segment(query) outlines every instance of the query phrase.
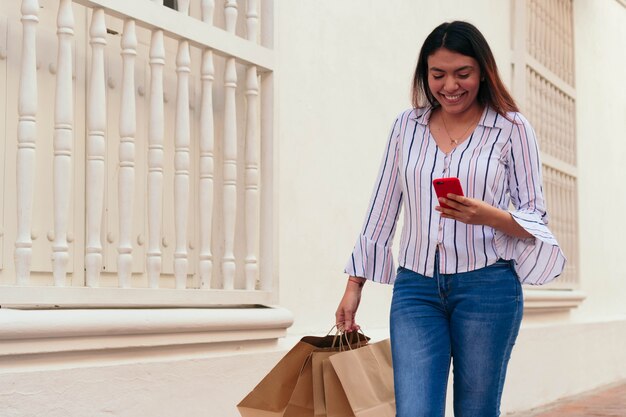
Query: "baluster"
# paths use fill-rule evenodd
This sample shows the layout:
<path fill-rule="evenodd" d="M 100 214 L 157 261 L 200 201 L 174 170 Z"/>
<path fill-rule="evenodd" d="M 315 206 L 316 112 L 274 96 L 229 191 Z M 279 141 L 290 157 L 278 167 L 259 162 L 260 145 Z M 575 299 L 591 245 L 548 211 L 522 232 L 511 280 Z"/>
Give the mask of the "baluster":
<path fill-rule="evenodd" d="M 533 71 L 532 74 L 533 74 L 532 79 L 535 85 L 537 92 L 536 98 L 538 106 L 537 112 L 539 123 L 539 127 L 542 137 L 541 142 L 543 146 L 543 150 L 549 153 L 550 151 L 550 139 L 548 136 L 547 124 L 546 119 L 546 115 L 545 111 L 538 111 L 543 108 L 543 104 L 546 103 L 546 97 L 543 79 L 539 77 L 538 73 Z"/>
<path fill-rule="evenodd" d="M 578 267 L 579 252 L 578 237 L 578 215 L 577 192 L 577 178 L 572 177 L 570 181 L 570 185 L 572 217 L 572 255 L 570 259 L 572 259 L 571 266 L 573 271 L 573 275 L 575 282 L 579 282 Z"/>
<path fill-rule="evenodd" d="M 534 124 L 537 131 L 538 136 L 540 136 L 540 132 L 539 119 L 536 113 L 533 109 L 536 105 L 536 86 L 532 74 L 525 68 L 526 74 L 526 103 L 524 103 L 524 107 L 529 115 L 530 121 Z"/>
<path fill-rule="evenodd" d="M 541 7 L 538 1 L 533 2 L 534 9 L 534 13 L 533 13 L 535 21 L 535 49 L 533 55 L 537 60 L 541 62 L 540 56 L 541 52 L 542 44 L 542 26 L 543 24 L 541 16 Z"/>
<path fill-rule="evenodd" d="M 163 197 L 164 123 L 163 78 L 163 73 L 165 62 L 165 54 L 163 34 L 162 30 L 153 30 L 151 35 L 150 66 L 151 81 L 150 92 L 150 108 L 148 138 L 148 177 L 147 182 L 148 202 L 147 206 L 148 216 L 148 247 L 146 259 L 146 266 L 149 284 L 150 288 L 158 288 L 162 262 L 161 247 L 162 204 Z"/>
<path fill-rule="evenodd" d="M 562 63 L 559 56 L 560 51 L 562 47 L 561 40 L 560 26 L 561 22 L 561 17 L 559 7 L 558 0 L 552 0 L 552 29 L 551 27 L 552 34 L 552 56 L 555 68 L 554 71 L 560 78 L 565 79 L 565 77 L 562 71 Z"/>
<path fill-rule="evenodd" d="M 526 4 L 526 31 L 527 29 L 526 46 L 527 50 L 530 55 L 535 56 L 536 33 L 535 0 L 529 0 Z"/>
<path fill-rule="evenodd" d="M 575 102 L 572 98 L 568 102 L 567 125 L 568 127 L 570 140 L 572 144 L 569 151 L 571 163 L 576 165 L 577 161 L 577 157 L 576 130 L 576 117 Z"/>
<path fill-rule="evenodd" d="M 102 260 L 101 228 L 104 194 L 105 160 L 106 99 L 105 92 L 104 53 L 106 29 L 103 9 L 94 9 L 90 29 L 90 42 L 92 50 L 91 69 L 87 107 L 87 152 L 86 187 L 86 210 L 87 236 L 85 262 L 87 286 L 93 287 L 98 285 Z"/>
<path fill-rule="evenodd" d="M 211 25 L 213 24 L 213 17 L 215 5 L 215 1 L 213 0 L 202 0 L 201 3 L 201 8 L 202 18 L 203 22 L 207 23 Z"/>
<path fill-rule="evenodd" d="M 560 159 L 562 158 L 561 145 L 561 140 L 559 128 L 559 108 L 560 90 L 555 86 L 551 84 L 551 94 L 552 98 L 551 109 L 551 120 L 553 141 L 555 147 L 555 151 L 553 155 Z"/>
<path fill-rule="evenodd" d="M 575 149 L 575 140 L 574 133 L 568 125 L 569 111 L 569 105 L 571 98 L 564 94 L 563 98 L 564 98 L 561 109 L 562 111 L 561 118 L 562 116 L 562 129 L 564 141 L 564 155 L 565 161 L 573 165 L 576 164 L 572 157 L 573 153 Z"/>
<path fill-rule="evenodd" d="M 574 58 L 574 47 L 573 42 L 574 38 L 573 27 L 573 23 L 572 2 L 568 0 L 566 3 L 566 10 L 567 18 L 566 23 L 567 45 L 566 50 L 567 76 L 567 80 L 570 85 L 573 86 L 575 85 L 574 67 L 575 67 Z"/>
<path fill-rule="evenodd" d="M 565 8 L 565 4 L 563 0 L 558 0 L 558 24 L 559 34 L 558 57 L 558 61 L 560 65 L 561 71 L 560 75 L 565 82 L 569 83 L 567 73 L 566 50 L 568 46 L 567 38 L 566 23 L 567 16 Z"/>
<path fill-rule="evenodd" d="M 557 208 L 556 216 L 558 219 L 558 231 L 557 238 L 565 241 L 566 249 L 568 249 L 569 241 L 566 231 L 567 231 L 567 216 L 566 212 L 569 202 L 567 196 L 567 183 L 565 174 L 556 170 L 553 170 L 556 181 L 555 187 L 557 191 L 558 198 L 556 206 Z"/>
<path fill-rule="evenodd" d="M 32 253 L 32 242 L 31 231 L 34 179 L 36 164 L 36 137 L 37 133 L 36 116 L 38 104 L 37 96 L 36 27 L 39 21 L 38 17 L 39 5 L 37 0 L 23 0 L 21 8 L 23 30 L 22 41 L 22 56 L 18 103 L 18 110 L 19 116 L 17 136 L 18 143 L 16 176 L 17 188 L 17 236 L 15 244 L 15 265 L 17 284 L 24 285 L 29 282 Z"/>
<path fill-rule="evenodd" d="M 543 6 L 541 2 L 537 0 L 536 4 L 537 34 L 537 55 L 534 57 L 540 62 L 545 65 L 545 59 L 544 55 L 545 47 L 545 18 Z"/>
<path fill-rule="evenodd" d="M 559 114 L 560 96 L 561 92 L 556 86 L 552 85 L 552 90 L 551 94 L 553 98 L 551 106 L 552 132 L 555 149 L 555 153 L 553 155 L 562 160 L 562 152 L 561 133 L 559 130 Z"/>
<path fill-rule="evenodd" d="M 578 282 L 576 265 L 578 257 L 577 250 L 577 218 L 576 211 L 577 207 L 576 196 L 576 177 L 569 177 L 568 186 L 568 191 L 570 204 L 569 208 L 570 222 L 569 226 L 570 228 L 570 258 L 572 261 L 570 266 L 572 279 L 573 282 Z"/>
<path fill-rule="evenodd" d="M 545 110 L 546 116 L 544 120 L 546 125 L 547 138 L 549 145 L 549 150 L 551 155 L 555 155 L 556 148 L 555 145 L 555 139 L 553 133 L 553 94 L 553 90 L 552 86 L 548 80 L 542 79 L 546 93 L 546 108 Z"/>
<path fill-rule="evenodd" d="M 545 59 L 544 64 L 547 68 L 553 72 L 555 71 L 551 55 L 552 45 L 552 21 L 551 0 L 544 0 L 544 15 L 545 23 L 544 21 L 545 37 Z"/>
<path fill-rule="evenodd" d="M 554 110 L 555 114 L 555 132 L 556 142 L 558 147 L 558 151 L 556 155 L 558 158 L 564 161 L 567 161 L 566 152 L 566 141 L 565 136 L 566 132 L 563 129 L 562 121 L 563 117 L 563 103 L 565 102 L 566 98 L 565 94 L 561 91 L 559 89 L 555 89 L 555 95 L 556 101 Z"/>
<path fill-rule="evenodd" d="M 121 52 L 123 67 L 122 92 L 121 96 L 119 130 L 120 138 L 119 148 L 118 195 L 119 219 L 118 274 L 120 286 L 126 288 L 131 287 L 132 263 L 132 249 L 131 236 L 133 220 L 133 212 L 135 177 L 135 151 L 136 113 L 134 70 L 135 57 L 137 54 L 137 39 L 135 31 L 135 21 L 129 19 L 124 22 L 123 35 L 121 41 Z"/>
<path fill-rule="evenodd" d="M 236 0 L 226 0 L 224 5 L 225 9 L 224 8 L 225 20 L 225 29 L 226 31 L 234 34 L 235 32 L 238 13 L 238 6 Z"/>
<path fill-rule="evenodd" d="M 247 0 L 246 18 L 247 28 L 246 34 L 249 41 L 253 43 L 258 43 L 258 25 L 259 21 L 258 0 Z"/>
<path fill-rule="evenodd" d="M 235 58 L 231 57 L 226 60 L 224 80 L 224 138 L 223 142 L 224 164 L 223 178 L 224 183 L 223 196 L 224 250 L 222 265 L 223 289 L 234 289 L 235 265 L 234 248 L 237 194 L 236 184 L 237 180 L 237 132 L 236 109 L 236 93 L 237 79 Z M 232 0 L 227 0 L 225 4 L 225 11 L 226 29 L 234 35 L 237 17 L 237 2 Z"/>
<path fill-rule="evenodd" d="M 574 145 L 573 137 L 569 136 L 569 129 L 566 123 L 567 111 L 568 104 L 570 97 L 561 91 L 561 102 L 559 106 L 559 120 L 560 124 L 559 129 L 559 134 L 561 137 L 561 147 L 562 145 L 561 153 L 563 160 L 569 163 L 573 163 L 570 157 L 570 152 Z"/>
<path fill-rule="evenodd" d="M 189 15 L 189 12 L 190 0 L 178 0 L 178 11 L 183 14 L 185 15 Z"/>
<path fill-rule="evenodd" d="M 177 82 L 177 92 L 175 130 L 175 173 L 174 178 L 176 246 L 174 256 L 174 270 L 177 288 L 181 289 L 186 287 L 188 264 L 187 241 L 187 222 L 189 214 L 189 184 L 190 162 L 190 124 L 189 101 L 189 91 L 190 57 L 189 44 L 187 40 L 179 40 L 176 62 Z M 184 14 L 188 13 L 189 1 L 179 0 L 179 11 Z"/>
<path fill-rule="evenodd" d="M 200 213 L 199 217 L 200 227 L 200 243 L 199 264 L 200 288 L 210 289 L 213 265 L 213 258 L 211 245 L 212 239 L 214 174 L 214 127 L 212 93 L 214 75 L 213 52 L 209 49 L 204 49 L 202 57 L 201 77 L 202 81 L 202 97 L 200 121 L 200 170 L 199 193 Z M 205 23 L 212 24 L 214 1 L 203 0 L 202 5 L 202 18 Z"/>
<path fill-rule="evenodd" d="M 554 0 L 553 11 L 553 25 L 554 23 L 553 32 L 553 54 L 554 60 L 556 67 L 556 74 L 566 82 L 566 77 L 563 70 L 563 62 L 561 58 L 561 53 L 564 45 L 562 35 L 562 24 L 563 16 L 561 12 L 560 5 L 560 0 Z"/>
<path fill-rule="evenodd" d="M 58 8 L 57 23 L 58 47 L 54 114 L 55 118 L 53 146 L 54 146 L 53 180 L 54 184 L 54 236 L 52 260 L 54 281 L 56 286 L 64 286 L 66 282 L 67 264 L 69 260 L 69 251 L 67 237 L 72 178 L 73 121 L 72 48 L 72 39 L 74 35 L 74 20 L 71 0 L 61 0 Z"/>
<path fill-rule="evenodd" d="M 259 90 L 256 66 L 250 65 L 247 70 L 246 92 L 247 104 L 246 132 L 245 143 L 245 196 L 246 250 L 245 267 L 246 289 L 255 289 L 259 274 L 258 261 L 257 257 L 260 225 L 259 198 L 259 162 L 258 117 L 258 100 Z M 248 0 L 247 7 L 247 36 L 249 41 L 257 43 L 258 12 L 256 0 Z"/>

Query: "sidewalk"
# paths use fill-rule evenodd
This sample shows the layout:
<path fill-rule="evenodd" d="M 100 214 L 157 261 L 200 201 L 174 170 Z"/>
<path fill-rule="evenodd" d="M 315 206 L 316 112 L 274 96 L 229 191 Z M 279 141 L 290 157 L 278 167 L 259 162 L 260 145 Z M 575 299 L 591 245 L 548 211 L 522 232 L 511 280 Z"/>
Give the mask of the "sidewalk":
<path fill-rule="evenodd" d="M 595 390 L 560 400 L 542 407 L 524 412 L 507 414 L 506 417 L 610 417 L 626 417 L 626 380 L 622 382 L 599 388 Z"/>

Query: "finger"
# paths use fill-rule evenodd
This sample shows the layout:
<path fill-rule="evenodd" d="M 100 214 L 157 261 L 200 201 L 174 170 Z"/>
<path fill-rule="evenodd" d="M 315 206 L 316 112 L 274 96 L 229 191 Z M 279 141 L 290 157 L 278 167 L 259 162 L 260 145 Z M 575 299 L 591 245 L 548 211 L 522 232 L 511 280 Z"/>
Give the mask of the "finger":
<path fill-rule="evenodd" d="M 356 314 L 355 312 L 352 316 L 352 324 L 350 330 L 351 331 L 356 331 L 361 328 L 360 327 L 356 322 Z"/>
<path fill-rule="evenodd" d="M 470 199 L 464 196 L 463 196 L 450 193 L 447 196 L 449 199 L 454 201 L 458 202 L 458 203 L 466 206 L 470 204 Z"/>
<path fill-rule="evenodd" d="M 439 198 L 439 203 L 443 205 L 444 204 L 449 207 L 456 209 L 460 205 L 457 202 L 448 198 L 442 197 Z"/>
<path fill-rule="evenodd" d="M 439 200 L 440 204 L 444 204 L 453 209 L 457 211 L 459 211 L 466 206 L 463 205 L 453 200 L 452 200 L 441 197 Z"/>
<path fill-rule="evenodd" d="M 442 202 L 441 198 L 439 201 L 442 203 L 455 210 L 460 211 L 468 207 L 468 205 L 466 204 L 460 203 L 457 201 L 446 198 L 444 198 Z M 465 198 L 463 197 L 455 196 L 458 198 Z"/>
<path fill-rule="evenodd" d="M 344 315 L 342 310 L 338 310 L 335 314 L 335 320 L 336 326 L 338 330 L 342 330 L 343 329 L 345 320 L 344 319 Z"/>
<path fill-rule="evenodd" d="M 353 324 L 353 319 L 352 321 L 353 314 L 348 312 L 345 312 L 345 318 L 343 323 L 344 327 L 343 331 L 351 331 Z"/>
<path fill-rule="evenodd" d="M 454 220 L 457 221 L 462 221 L 461 219 L 455 216 L 443 214 L 442 213 L 441 218 Z"/>

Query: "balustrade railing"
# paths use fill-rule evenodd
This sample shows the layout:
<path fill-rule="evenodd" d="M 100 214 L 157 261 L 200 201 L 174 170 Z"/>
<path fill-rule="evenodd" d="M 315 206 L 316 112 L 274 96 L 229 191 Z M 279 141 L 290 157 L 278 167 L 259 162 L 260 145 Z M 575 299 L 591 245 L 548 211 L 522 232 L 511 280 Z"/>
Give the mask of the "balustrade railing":
<path fill-rule="evenodd" d="M 523 110 L 535 128 L 542 154 L 544 181 L 544 190 L 550 215 L 550 225 L 568 258 L 568 262 L 562 277 L 549 287 L 568 289 L 577 288 L 579 281 L 578 269 L 577 162 L 576 112 L 576 96 L 574 72 L 574 45 L 572 0 L 515 0 L 514 5 L 514 93 Z"/>
<path fill-rule="evenodd" d="M 0 262 L 0 305 L 42 306 L 207 306 L 225 304 L 259 304 L 275 302 L 274 280 L 273 191 L 273 102 L 272 1 L 246 1 L 178 0 L 178 11 L 163 6 L 163 1 L 88 0 L 22 0 L 20 31 L 9 28 L 10 33 L 21 38 L 21 60 L 8 75 L 6 80 L 19 79 L 15 172 L 3 184 L 3 201 L 15 201 L 15 231 L 3 234 L 3 257 L 14 256 L 14 267 Z M 38 88 L 38 81 L 50 82 L 38 72 L 38 53 L 52 42 L 38 35 L 38 14 L 52 14 L 51 7 L 56 7 L 56 28 L 45 27 L 45 32 L 57 31 L 57 55 L 52 76 L 56 89 L 51 109 Z M 34 222 L 50 228 L 46 250 L 33 250 Z M 33 205 L 47 204 L 54 214 L 51 225 L 33 215 Z M 47 155 L 38 148 L 49 132 L 53 140 L 53 152 Z M 54 124 L 41 125 L 37 114 L 54 111 Z M 49 266 L 32 271 L 32 258 L 50 258 Z M 52 190 L 39 190 L 37 177 L 52 177 Z M 45 172 L 36 161 L 52 159 L 54 172 Z M 215 9 L 223 5 L 223 29 L 216 26 Z M 76 68 L 85 68 L 85 77 L 76 77 Z M 7 183 L 15 180 L 15 197 Z M 88 20 L 88 28 L 74 22 Z M 83 208 L 84 218 L 73 215 Z M 12 238 L 14 251 L 5 243 Z M 84 180 L 80 178 L 80 167 L 84 167 Z M 85 239 L 73 239 L 72 231 Z"/>

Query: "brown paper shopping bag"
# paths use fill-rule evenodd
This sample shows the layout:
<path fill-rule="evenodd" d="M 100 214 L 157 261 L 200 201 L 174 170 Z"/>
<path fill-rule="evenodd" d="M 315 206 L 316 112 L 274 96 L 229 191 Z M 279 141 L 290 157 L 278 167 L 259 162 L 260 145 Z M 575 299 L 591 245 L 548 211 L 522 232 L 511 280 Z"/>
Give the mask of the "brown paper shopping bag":
<path fill-rule="evenodd" d="M 324 386 L 323 363 L 330 356 L 339 352 L 337 351 L 325 351 L 327 352 L 316 351 L 311 354 L 312 373 L 313 393 L 313 401 L 314 417 L 327 417 L 326 403 L 325 399 Z"/>
<path fill-rule="evenodd" d="M 306 371 L 305 366 L 311 353 L 317 349 L 321 350 L 330 349 L 337 345 L 339 340 L 337 335 L 328 335 L 323 337 L 313 336 L 307 336 L 302 338 L 277 364 L 242 401 L 236 406 L 243 417 L 283 417 L 291 397 L 302 372 Z M 361 335 L 355 339 L 359 344 L 369 339 L 365 336 Z M 312 388 L 303 391 L 312 398 Z M 307 380 L 305 374 L 303 385 Z"/>
<path fill-rule="evenodd" d="M 325 359 L 322 363 L 324 383 L 323 389 L 324 389 L 325 406 L 326 416 L 329 417 L 354 417 L 354 414 L 340 381 L 329 359 Z"/>
<path fill-rule="evenodd" d="M 284 413 L 284 417 L 314 417 L 313 404 L 313 394 L 312 371 L 312 366 L 311 355 L 309 355 L 299 375 L 295 386 Z"/>
<path fill-rule="evenodd" d="M 348 334 L 337 334 L 331 347 L 321 346 L 313 350 L 306 361 L 301 371 L 294 389 L 284 413 L 284 417 L 309 417 L 322 416 L 326 417 L 326 413 L 321 411 L 324 407 L 323 388 L 323 381 L 319 374 L 320 369 L 313 366 L 319 366 L 319 358 L 326 358 L 333 354 L 339 353 L 347 349 L 355 349 L 366 344 L 369 339 L 361 333 L 355 332 Z M 318 412 L 315 411 L 316 399 L 317 400 Z"/>
<path fill-rule="evenodd" d="M 308 336 L 301 339 L 237 406 L 242 417 L 282 417 L 292 394 L 304 365 L 313 350 L 318 348 L 331 347 L 336 340 L 335 336 L 318 337 L 314 336 Z"/>
<path fill-rule="evenodd" d="M 330 356 L 328 360 L 337 376 L 348 400 L 352 411 L 356 417 L 395 417 L 395 401 L 393 381 L 393 374 L 390 345 L 390 341 L 387 339 L 380 342 L 369 344 L 360 349 L 350 350 Z"/>

